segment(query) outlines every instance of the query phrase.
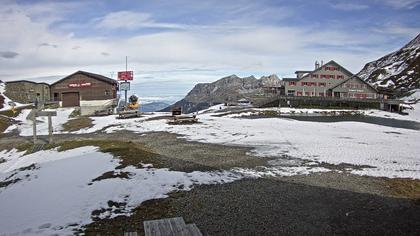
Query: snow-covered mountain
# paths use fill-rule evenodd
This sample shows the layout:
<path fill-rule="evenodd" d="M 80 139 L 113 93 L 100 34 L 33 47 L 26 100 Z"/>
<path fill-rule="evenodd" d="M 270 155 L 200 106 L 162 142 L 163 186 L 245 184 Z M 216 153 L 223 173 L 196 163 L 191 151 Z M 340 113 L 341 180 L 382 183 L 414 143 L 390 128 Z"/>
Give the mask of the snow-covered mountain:
<path fill-rule="evenodd" d="M 370 62 L 364 66 L 364 67 L 357 75 L 376 87 L 380 90 L 397 91 L 405 91 L 420 88 L 420 34 L 402 48 L 383 57 L 375 61 Z"/>

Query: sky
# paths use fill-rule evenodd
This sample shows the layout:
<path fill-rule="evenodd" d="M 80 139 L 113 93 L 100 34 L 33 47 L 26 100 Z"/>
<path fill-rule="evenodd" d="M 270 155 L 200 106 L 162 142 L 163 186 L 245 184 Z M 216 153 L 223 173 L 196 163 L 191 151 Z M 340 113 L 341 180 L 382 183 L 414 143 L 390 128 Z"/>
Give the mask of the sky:
<path fill-rule="evenodd" d="M 144 0 L 100 1 L 96 0 L 54 1 L 43 1 L 31 0 L 19 1 L 1 0 L 0 17 L 0 81 L 23 79 L 50 82 L 79 70 L 84 70 L 115 78 L 116 72 L 125 70 L 125 57 L 128 56 L 128 70 L 133 70 L 135 75 L 134 83 L 151 87 L 156 86 L 171 88 L 171 93 L 186 92 L 196 83 L 213 81 L 232 74 L 240 76 L 257 76 L 276 74 L 280 77 L 292 76 L 295 70 L 313 69 L 315 60 L 324 61 L 334 60 L 352 72 L 357 73 L 365 64 L 401 47 L 420 33 L 420 0 L 356 0 L 352 1 L 334 0 L 234 0 L 208 0 L 204 1 L 186 0 Z"/>

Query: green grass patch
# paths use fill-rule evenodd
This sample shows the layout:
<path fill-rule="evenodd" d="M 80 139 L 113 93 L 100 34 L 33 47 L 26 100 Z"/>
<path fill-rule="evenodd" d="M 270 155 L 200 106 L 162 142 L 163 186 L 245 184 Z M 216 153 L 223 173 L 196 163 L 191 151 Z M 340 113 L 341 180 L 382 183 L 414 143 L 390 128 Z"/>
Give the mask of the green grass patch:
<path fill-rule="evenodd" d="M 26 151 L 28 152 L 32 150 L 33 146 L 33 143 L 27 142 L 25 143 L 19 144 L 19 145 L 15 147 L 19 152 Z"/>
<path fill-rule="evenodd" d="M 406 179 L 396 178 L 394 179 L 387 179 L 387 183 L 389 188 L 390 193 L 394 196 L 415 199 L 420 200 L 420 180 L 410 179 Z"/>
<path fill-rule="evenodd" d="M 69 118 L 73 118 L 76 117 L 81 116 L 81 112 L 80 108 L 77 108 L 73 110 L 73 111 L 69 116 Z"/>
<path fill-rule="evenodd" d="M 79 129 L 89 128 L 93 127 L 92 119 L 91 119 L 87 117 L 80 117 L 78 118 L 69 120 L 65 123 L 63 125 L 63 131 L 66 131 L 71 132 L 81 130 Z"/>
<path fill-rule="evenodd" d="M 13 122 L 11 120 L 4 117 L 1 117 L 0 115 L 0 133 L 3 133 L 9 126 L 13 124 Z"/>
<path fill-rule="evenodd" d="M 141 167 L 141 163 L 146 164 L 153 164 L 154 167 L 158 168 L 162 168 L 166 167 L 159 158 L 158 154 L 152 152 L 143 145 L 138 143 L 130 142 L 119 141 L 109 140 L 79 140 L 77 141 L 67 141 L 60 143 L 46 146 L 45 149 L 53 148 L 58 146 L 58 151 L 64 151 L 80 147 L 87 146 L 94 146 L 98 147 L 100 151 L 105 153 L 109 153 L 116 157 L 118 157 L 121 161 L 119 168 L 123 168 L 130 165 L 138 167 Z"/>
<path fill-rule="evenodd" d="M 23 109 L 32 109 L 35 107 L 31 106 L 26 106 L 24 107 L 16 108 L 16 113 L 13 113 L 12 110 L 10 110 L 0 111 L 0 115 L 3 115 L 9 117 L 16 117 L 20 114 Z"/>

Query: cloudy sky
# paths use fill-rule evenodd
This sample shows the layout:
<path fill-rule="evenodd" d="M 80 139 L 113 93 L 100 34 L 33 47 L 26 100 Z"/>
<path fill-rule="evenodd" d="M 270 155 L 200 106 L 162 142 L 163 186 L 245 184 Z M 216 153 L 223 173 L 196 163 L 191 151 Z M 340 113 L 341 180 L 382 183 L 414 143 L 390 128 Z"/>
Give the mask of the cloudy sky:
<path fill-rule="evenodd" d="M 366 62 L 373 60 L 401 47 L 420 32 L 420 0 L 356 0 L 352 1 L 330 0 L 234 0 L 215 0 L 197 1 L 193 0 L 121 1 L 38 1 L 34 0 L 20 1 L 2 0 L 0 11 L 0 80 L 6 80 L 39 77 L 38 80 L 50 80 L 80 70 L 85 70 L 115 77 L 115 71 L 125 70 L 125 56 L 128 56 L 129 70 L 134 70 L 137 83 L 166 83 L 170 86 L 184 84 L 188 85 L 198 82 L 212 81 L 229 74 L 262 76 L 275 73 L 281 77 L 292 75 L 296 69 L 312 69 L 315 60 L 335 60 L 356 74 Z"/>

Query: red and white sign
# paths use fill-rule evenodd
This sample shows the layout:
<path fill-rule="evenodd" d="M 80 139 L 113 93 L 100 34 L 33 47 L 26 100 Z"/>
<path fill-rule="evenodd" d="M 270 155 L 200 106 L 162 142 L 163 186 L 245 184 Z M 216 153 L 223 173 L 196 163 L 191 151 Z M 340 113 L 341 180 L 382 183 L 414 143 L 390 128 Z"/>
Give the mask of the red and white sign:
<path fill-rule="evenodd" d="M 123 72 L 118 72 L 118 80 L 133 80 L 133 71 L 121 71 Z"/>
<path fill-rule="evenodd" d="M 72 83 L 68 84 L 68 87 L 71 88 L 76 88 L 87 87 L 91 87 L 92 85 L 92 83 L 90 82 L 80 82 L 78 83 Z"/>

